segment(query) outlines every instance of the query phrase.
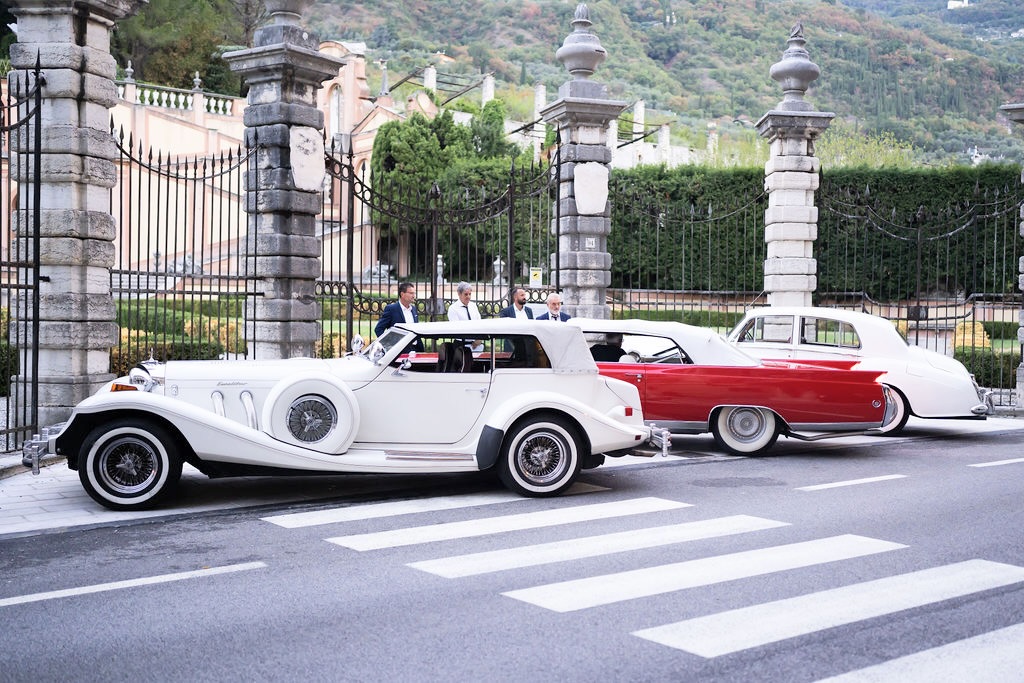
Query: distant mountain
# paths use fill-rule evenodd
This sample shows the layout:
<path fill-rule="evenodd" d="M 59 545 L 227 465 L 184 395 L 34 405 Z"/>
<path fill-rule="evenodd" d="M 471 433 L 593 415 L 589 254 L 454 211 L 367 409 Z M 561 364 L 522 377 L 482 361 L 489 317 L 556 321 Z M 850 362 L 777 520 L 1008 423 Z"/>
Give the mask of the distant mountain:
<path fill-rule="evenodd" d="M 1024 163 L 1024 131 L 1014 130 L 998 110 L 1001 104 L 1024 102 L 1024 7 L 1020 0 L 969 0 L 969 6 L 949 11 L 946 0 L 597 0 L 588 3 L 594 30 L 609 56 L 593 77 L 609 86 L 610 96 L 628 101 L 645 100 L 649 122 L 671 121 L 676 135 L 700 141 L 709 121 L 755 120 L 782 100 L 781 88 L 769 78 L 769 67 L 781 58 L 792 25 L 802 21 L 810 55 L 823 74 L 807 94 L 813 105 L 866 132 L 889 132 L 925 151 L 928 162 L 967 161 L 973 151 Z M 522 119 L 531 117 L 533 84 L 544 83 L 552 94 L 569 76 L 553 55 L 570 31 L 576 0 L 316 0 L 305 21 L 320 37 L 366 42 L 369 60 L 386 59 L 392 83 L 430 62 L 437 64 L 440 85 L 447 73 L 453 89 L 476 73 L 494 72 L 499 94 Z"/>

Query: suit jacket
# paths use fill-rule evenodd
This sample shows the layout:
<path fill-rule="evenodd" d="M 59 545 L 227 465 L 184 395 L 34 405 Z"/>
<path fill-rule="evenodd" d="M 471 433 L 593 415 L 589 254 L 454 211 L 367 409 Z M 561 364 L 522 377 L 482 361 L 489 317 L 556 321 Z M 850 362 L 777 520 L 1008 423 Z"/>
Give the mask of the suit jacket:
<path fill-rule="evenodd" d="M 510 305 L 500 310 L 499 317 L 516 318 L 516 314 L 514 305 Z M 524 306 L 524 310 L 528 319 L 534 319 L 533 312 L 529 306 Z"/>
<path fill-rule="evenodd" d="M 550 320 L 550 312 L 546 312 L 536 317 L 536 320 Z M 566 321 L 572 317 L 563 312 L 559 312 L 559 321 Z"/>
<path fill-rule="evenodd" d="M 375 336 L 379 337 L 388 329 L 397 323 L 405 323 L 405 317 L 400 302 L 396 301 L 384 307 L 380 318 L 374 329 Z M 413 321 L 418 323 L 418 313 L 416 307 L 413 305 L 412 310 Z M 415 350 L 419 351 L 423 351 L 422 342 L 417 341 L 414 346 Z"/>

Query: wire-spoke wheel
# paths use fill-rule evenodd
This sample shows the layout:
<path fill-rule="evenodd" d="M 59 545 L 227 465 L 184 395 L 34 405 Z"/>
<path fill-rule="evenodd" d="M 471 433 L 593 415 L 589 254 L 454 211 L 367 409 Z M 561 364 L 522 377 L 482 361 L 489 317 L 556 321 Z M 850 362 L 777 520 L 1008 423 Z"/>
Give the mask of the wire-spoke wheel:
<path fill-rule="evenodd" d="M 510 489 L 523 495 L 538 497 L 556 495 L 571 486 L 580 469 L 582 457 L 580 440 L 574 427 L 570 426 L 563 418 L 545 415 L 533 417 L 514 425 L 506 435 L 499 463 L 499 475 L 503 483 Z"/>
<path fill-rule="evenodd" d="M 153 507 L 171 491 L 180 479 L 182 461 L 170 436 L 163 428 L 145 421 L 118 420 L 95 428 L 83 442 L 78 461 L 79 478 L 88 494 L 105 507 L 116 510 L 138 510 Z"/>
<path fill-rule="evenodd" d="M 779 431 L 775 414 L 769 409 L 746 406 L 730 406 L 719 409 L 712 421 L 712 431 L 716 443 L 721 448 L 734 455 L 750 455 L 759 453 L 771 447 L 777 439 Z"/>

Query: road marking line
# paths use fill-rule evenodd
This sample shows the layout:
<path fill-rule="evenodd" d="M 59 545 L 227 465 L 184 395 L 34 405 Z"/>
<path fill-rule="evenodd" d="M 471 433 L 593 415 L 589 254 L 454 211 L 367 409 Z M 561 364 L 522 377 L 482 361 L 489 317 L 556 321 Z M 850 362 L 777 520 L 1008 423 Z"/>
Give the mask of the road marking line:
<path fill-rule="evenodd" d="M 1020 655 L 1021 645 L 1024 640 L 1024 623 L 958 641 L 824 680 L 818 683 L 903 683 L 914 680 L 925 681 L 985 681 L 998 682 L 1019 680 L 1021 659 Z"/>
<path fill-rule="evenodd" d="M 507 491 L 498 492 L 436 497 L 359 505 L 306 512 L 269 516 L 260 519 L 285 528 L 296 528 L 343 522 L 358 521 L 386 517 L 463 508 L 510 502 L 527 501 L 532 499 Z M 576 482 L 565 495 L 570 495 L 608 491 L 609 488 Z"/>
<path fill-rule="evenodd" d="M 726 517 L 608 534 L 443 558 L 411 563 L 407 566 L 447 578 L 456 578 L 606 555 L 617 553 L 787 526 L 789 523 L 743 515 Z"/>
<path fill-rule="evenodd" d="M 783 640 L 947 600 L 1024 581 L 1024 567 L 979 560 L 969 561 L 928 569 L 710 615 L 634 632 L 636 636 L 707 658 L 712 658 Z M 936 680 L 914 675 L 912 680 Z"/>
<path fill-rule="evenodd" d="M 192 571 L 161 575 L 93 585 L 0 599 L 0 607 L 109 591 L 171 582 L 251 570 L 266 567 L 266 563 L 260 562 L 246 563 L 201 569 Z"/>
<path fill-rule="evenodd" d="M 906 478 L 907 475 L 887 475 L 882 476 L 845 481 L 801 487 L 796 488 L 795 490 L 806 491 L 815 491 L 841 487 L 899 479 Z"/>
<path fill-rule="evenodd" d="M 566 612 L 729 581 L 901 549 L 908 546 L 855 535 L 841 535 L 822 539 L 693 560 L 612 574 L 554 583 L 502 593 L 507 596 L 557 612 Z"/>
<path fill-rule="evenodd" d="M 1024 463 L 1024 458 L 1014 458 L 1016 459 L 1011 459 L 972 464 L 969 464 L 968 467 L 974 467 L 978 468 L 985 467 L 998 466 L 1012 464 Z"/>
<path fill-rule="evenodd" d="M 328 538 L 326 541 L 361 551 L 397 547 L 439 541 L 468 538 L 513 531 L 548 527 L 572 523 L 685 508 L 692 505 L 658 498 L 648 497 L 612 502 L 568 507 L 496 517 L 466 520 L 439 524 Z"/>

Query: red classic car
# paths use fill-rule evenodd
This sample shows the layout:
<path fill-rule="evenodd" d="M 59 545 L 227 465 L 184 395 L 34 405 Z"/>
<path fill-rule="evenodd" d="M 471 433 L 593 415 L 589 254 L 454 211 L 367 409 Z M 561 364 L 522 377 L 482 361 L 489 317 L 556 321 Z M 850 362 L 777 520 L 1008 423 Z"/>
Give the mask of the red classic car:
<path fill-rule="evenodd" d="M 680 323 L 637 320 L 596 320 L 576 318 L 568 321 L 584 330 L 601 374 L 627 381 L 638 387 L 645 420 L 675 434 L 713 433 L 717 446 L 730 453 L 747 455 L 765 452 L 782 435 L 803 440 L 810 440 L 880 429 L 895 418 L 895 402 L 890 390 L 877 381 L 882 371 L 850 370 L 855 363 L 822 367 L 783 361 L 761 361 L 740 351 L 712 330 Z"/>

